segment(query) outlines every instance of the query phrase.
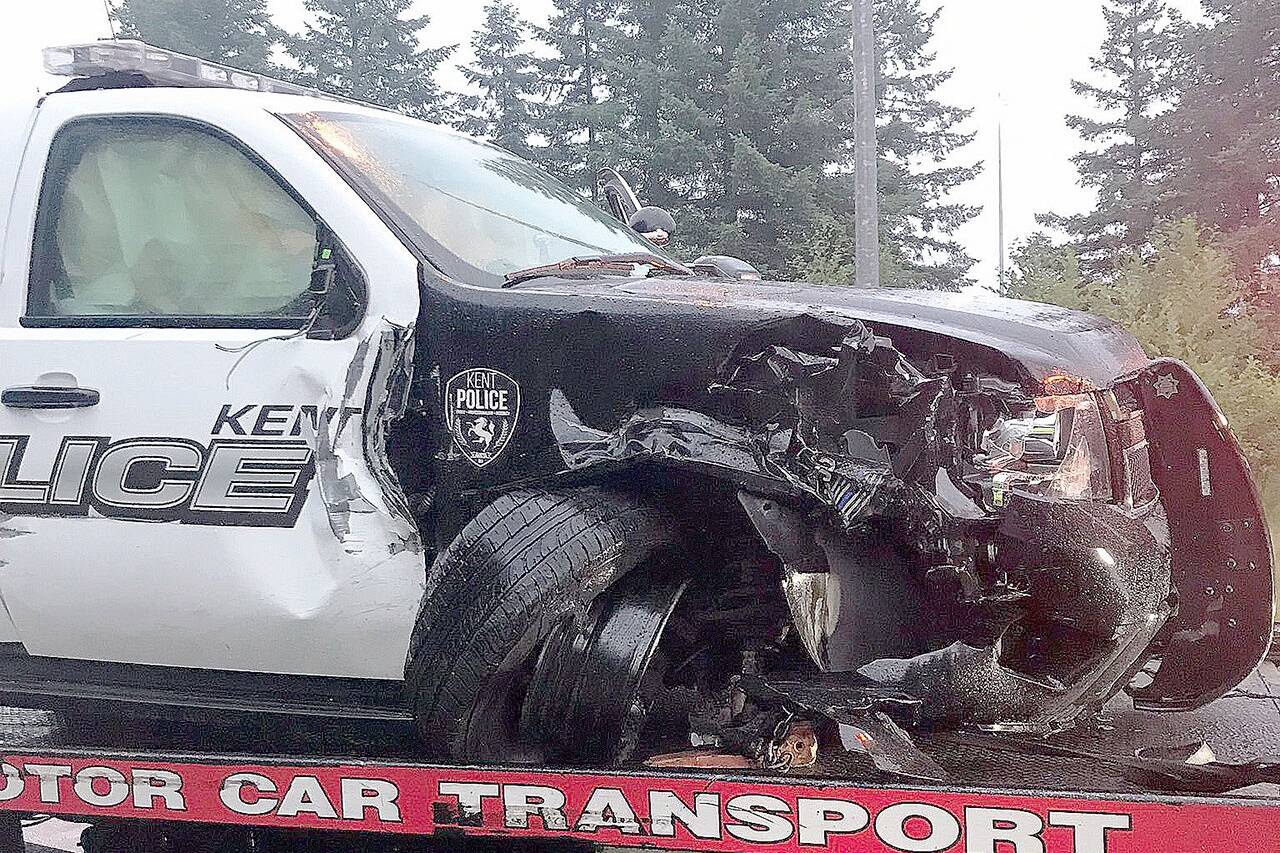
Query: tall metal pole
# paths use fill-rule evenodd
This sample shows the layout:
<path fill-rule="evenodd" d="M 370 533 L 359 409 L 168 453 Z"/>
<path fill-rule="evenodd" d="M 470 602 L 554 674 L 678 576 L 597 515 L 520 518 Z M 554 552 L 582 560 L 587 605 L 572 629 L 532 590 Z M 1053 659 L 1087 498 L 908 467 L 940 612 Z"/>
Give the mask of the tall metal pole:
<path fill-rule="evenodd" d="M 997 205 L 998 227 L 998 288 L 1003 288 L 1006 274 L 1006 254 L 1004 204 L 1003 156 L 1002 123 L 999 123 L 997 129 L 997 190 L 998 196 Z"/>
<path fill-rule="evenodd" d="M 853 0 L 853 36 L 852 41 L 855 81 L 855 162 L 854 167 L 856 223 L 856 285 L 860 287 L 880 287 L 880 256 L 876 121 L 877 100 L 876 95 L 877 64 L 875 47 L 874 0 Z"/>

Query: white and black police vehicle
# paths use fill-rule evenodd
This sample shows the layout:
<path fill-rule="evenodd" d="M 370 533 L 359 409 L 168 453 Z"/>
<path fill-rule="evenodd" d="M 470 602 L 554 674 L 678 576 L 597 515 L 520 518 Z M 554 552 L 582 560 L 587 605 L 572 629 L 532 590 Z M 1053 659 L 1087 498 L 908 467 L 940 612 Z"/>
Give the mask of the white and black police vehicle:
<path fill-rule="evenodd" d="M 888 764 L 932 776 L 903 729 L 1061 732 L 1123 692 L 1146 712 L 1195 709 L 1237 687 L 1265 653 L 1271 632 L 1271 552 L 1255 486 L 1224 418 L 1195 375 L 1178 362 L 1148 359 L 1131 337 L 1099 317 L 992 297 L 768 282 L 732 257 L 682 262 L 657 244 L 676 226 L 669 213 L 640 206 L 616 172 L 602 174 L 600 207 L 520 158 L 447 129 L 131 41 L 108 41 L 46 50 L 48 70 L 72 79 L 36 103 L 9 108 L 0 175 L 0 697 L 94 713 L 125 704 L 162 716 L 208 711 L 416 720 L 424 752 L 466 760 L 548 760 L 604 766 L 700 747 L 751 762 L 776 762 L 798 720 L 823 744 L 828 726 L 851 726 L 909 756 Z"/>

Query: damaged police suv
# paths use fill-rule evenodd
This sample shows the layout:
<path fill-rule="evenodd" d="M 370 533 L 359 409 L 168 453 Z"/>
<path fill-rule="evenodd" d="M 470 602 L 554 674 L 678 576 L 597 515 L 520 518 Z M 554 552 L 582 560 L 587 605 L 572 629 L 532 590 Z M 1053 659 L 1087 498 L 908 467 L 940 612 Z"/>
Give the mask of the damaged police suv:
<path fill-rule="evenodd" d="M 1265 653 L 1271 630 L 1271 550 L 1255 487 L 1227 423 L 1197 377 L 1177 361 L 1149 360 L 1131 337 L 1104 320 L 1044 305 L 963 295 L 758 282 L 747 264 L 723 257 L 680 263 L 647 239 L 670 227 L 668 215 L 639 205 L 616 174 L 603 176 L 612 216 L 521 159 L 448 130 L 138 44 L 121 40 L 46 51 L 49 69 L 75 79 L 6 126 L 11 157 L 0 286 L 0 696 L 100 709 L 104 699 L 168 708 L 415 719 L 427 750 L 464 760 L 799 764 L 818 742 L 855 730 L 864 743 L 904 743 L 904 727 L 1060 731 L 1122 691 L 1145 710 L 1191 710 L 1232 690 Z"/>

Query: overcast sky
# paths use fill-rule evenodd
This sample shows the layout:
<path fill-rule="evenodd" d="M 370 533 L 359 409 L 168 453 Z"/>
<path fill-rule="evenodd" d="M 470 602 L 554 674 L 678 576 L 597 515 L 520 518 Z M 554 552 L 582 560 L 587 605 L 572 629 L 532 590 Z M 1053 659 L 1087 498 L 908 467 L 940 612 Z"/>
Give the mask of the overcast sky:
<path fill-rule="evenodd" d="M 1106 33 L 1099 0 L 945 0 L 935 40 L 940 65 L 955 67 L 955 75 L 940 93 L 948 102 L 977 108 L 969 127 L 979 135 L 959 159 L 986 162 L 988 171 L 957 196 L 960 200 L 984 206 L 984 213 L 960 231 L 960 240 L 979 262 L 972 275 L 982 283 L 994 282 L 997 252 L 995 151 L 996 125 L 1003 122 L 1005 146 L 1005 203 L 1007 240 L 1010 244 L 1034 231 L 1037 212 L 1074 213 L 1088 208 L 1091 196 L 1078 186 L 1076 173 L 1069 159 L 1082 143 L 1064 123 L 1064 115 L 1083 106 L 1070 90 L 1071 78 L 1090 77 L 1089 60 Z M 4 90 L 31 89 L 39 78 L 39 47 L 103 37 L 108 33 L 103 0 L 7 0 L 6 27 L 0 33 L 0 71 L 5 78 Z M 431 46 L 460 43 L 459 61 L 467 60 L 470 34 L 482 19 L 483 0 L 417 0 L 415 12 L 432 15 L 432 23 L 423 38 Z M 304 18 L 302 0 L 268 0 L 278 23 L 296 31 Z M 551 0 L 515 0 L 526 18 L 544 23 Z M 1198 0 L 1173 0 L 1187 15 L 1196 15 Z M 452 72 L 443 82 L 454 88 L 462 84 Z M 936 0 L 925 0 L 926 7 L 936 7 Z"/>

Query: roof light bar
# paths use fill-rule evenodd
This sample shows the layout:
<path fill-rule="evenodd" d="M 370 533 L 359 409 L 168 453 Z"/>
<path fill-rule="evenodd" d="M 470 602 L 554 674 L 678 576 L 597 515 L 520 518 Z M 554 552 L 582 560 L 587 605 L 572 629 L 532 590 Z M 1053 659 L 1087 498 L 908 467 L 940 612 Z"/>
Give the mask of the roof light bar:
<path fill-rule="evenodd" d="M 244 71 L 149 45 L 138 40 L 118 39 L 66 46 L 45 48 L 43 52 L 44 67 L 49 73 L 60 76 L 91 77 L 113 72 L 138 73 L 159 85 L 186 87 L 213 87 L 334 98 L 323 92 L 252 72 Z"/>

